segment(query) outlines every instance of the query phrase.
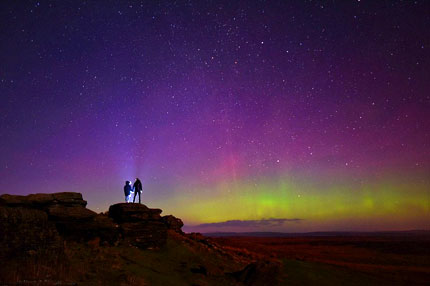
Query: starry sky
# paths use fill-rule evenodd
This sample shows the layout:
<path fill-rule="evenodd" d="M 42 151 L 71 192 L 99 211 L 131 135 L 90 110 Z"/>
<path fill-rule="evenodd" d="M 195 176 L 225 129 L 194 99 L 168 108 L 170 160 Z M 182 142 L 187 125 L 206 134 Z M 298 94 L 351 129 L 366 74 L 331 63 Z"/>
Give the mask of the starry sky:
<path fill-rule="evenodd" d="M 143 183 L 143 203 L 184 219 L 186 231 L 272 231 L 295 232 L 345 230 L 359 231 L 429 229 L 430 209 L 430 3 L 425 1 L 195 1 L 0 1 L 0 193 L 21 194 L 72 191 L 82 193 L 90 208 L 98 212 L 106 211 L 111 204 L 122 202 L 124 181 L 139 177 Z"/>

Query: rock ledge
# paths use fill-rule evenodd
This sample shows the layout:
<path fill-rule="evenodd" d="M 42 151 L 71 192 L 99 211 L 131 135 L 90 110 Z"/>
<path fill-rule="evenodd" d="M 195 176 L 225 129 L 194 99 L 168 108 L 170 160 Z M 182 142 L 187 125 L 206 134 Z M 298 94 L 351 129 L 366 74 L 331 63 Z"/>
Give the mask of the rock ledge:
<path fill-rule="evenodd" d="M 86 208 L 87 202 L 82 198 L 82 194 L 70 192 L 47 194 L 33 194 L 22 196 L 5 194 L 0 196 L 0 257 L 5 257 L 23 252 L 31 252 L 49 249 L 61 251 L 65 241 L 89 241 L 97 238 L 102 243 L 114 244 L 127 243 L 142 248 L 156 248 L 163 247 L 166 243 L 168 229 L 182 234 L 181 228 L 183 224 L 181 220 L 170 215 L 161 217 L 162 209 L 153 209 L 141 204 L 121 203 L 110 206 L 108 214 L 98 214 Z"/>

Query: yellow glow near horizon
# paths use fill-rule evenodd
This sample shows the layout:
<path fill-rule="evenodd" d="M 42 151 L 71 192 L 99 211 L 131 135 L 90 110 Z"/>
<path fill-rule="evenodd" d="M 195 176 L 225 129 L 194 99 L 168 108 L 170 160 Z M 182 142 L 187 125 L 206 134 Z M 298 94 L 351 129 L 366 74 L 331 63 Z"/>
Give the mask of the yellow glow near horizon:
<path fill-rule="evenodd" d="M 166 209 L 185 220 L 189 224 L 211 223 L 232 220 L 255 220 L 271 218 L 302 218 L 310 228 L 315 228 L 317 224 L 326 225 L 335 224 L 341 221 L 365 222 L 370 225 L 374 222 L 380 224 L 386 223 L 392 228 L 396 220 L 404 225 L 410 223 L 410 228 L 420 227 L 426 219 L 430 219 L 430 205 L 429 186 L 428 182 L 403 184 L 396 182 L 382 181 L 352 186 L 344 184 L 328 185 L 319 188 L 317 184 L 301 183 L 296 183 L 292 180 L 285 179 L 272 182 L 262 180 L 257 184 L 250 182 L 244 182 L 231 184 L 223 183 L 213 188 L 200 191 L 193 190 L 190 196 L 179 195 L 158 203 Z"/>

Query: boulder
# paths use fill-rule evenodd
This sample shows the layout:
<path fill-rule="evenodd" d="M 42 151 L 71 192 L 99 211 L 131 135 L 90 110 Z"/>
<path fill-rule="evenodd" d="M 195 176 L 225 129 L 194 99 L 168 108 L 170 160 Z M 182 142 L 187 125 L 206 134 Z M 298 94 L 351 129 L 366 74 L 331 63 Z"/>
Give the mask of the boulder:
<path fill-rule="evenodd" d="M 67 206 L 56 204 L 57 205 L 52 205 L 47 208 L 47 212 L 51 220 L 58 222 L 65 222 L 78 223 L 84 220 L 88 220 L 96 216 L 96 213 L 84 207 L 80 206 Z"/>
<path fill-rule="evenodd" d="M 55 223 L 49 221 L 48 216 L 44 211 L 35 209 L 20 207 L 12 207 L 4 206 L 0 208 L 0 257 L 9 257 L 15 255 L 21 255 L 31 251 L 33 252 L 41 250 L 51 250 L 62 251 L 63 247 L 62 240 L 56 228 Z"/>
<path fill-rule="evenodd" d="M 54 200 L 58 203 L 62 205 L 79 205 L 84 207 L 88 204 L 87 203 L 83 198 L 81 193 L 69 192 L 64 192 L 60 193 L 53 193 Z"/>
<path fill-rule="evenodd" d="M 101 241 L 105 241 L 113 245 L 119 238 L 119 225 L 113 222 L 113 220 L 106 215 L 102 214 L 98 214 L 98 215 L 94 217 L 91 221 L 87 223 L 87 229 L 86 234 L 90 237 L 100 237 Z"/>
<path fill-rule="evenodd" d="M 92 240 L 96 238 L 101 242 L 107 242 L 110 244 L 114 244 L 119 238 L 119 226 L 112 221 L 108 216 L 101 214 L 97 214 L 90 219 L 78 221 L 60 222 L 56 222 L 56 227 L 61 235 L 68 241 L 87 241 Z"/>
<path fill-rule="evenodd" d="M 167 226 L 161 221 L 154 221 L 130 222 L 123 223 L 119 225 L 120 232 L 124 240 L 130 244 L 144 249 L 149 248 L 159 248 L 165 245 L 167 240 Z"/>
<path fill-rule="evenodd" d="M 29 206 L 31 205 L 31 201 L 30 200 L 29 201 L 27 196 L 24 196 L 14 195 L 5 194 L 0 196 L 0 203 L 1 205 L 14 206 Z M 44 201 L 46 197 L 44 195 Z M 51 199 L 48 199 L 49 202 L 52 198 L 52 196 Z"/>
<path fill-rule="evenodd" d="M 59 233 L 67 240 L 81 241 L 91 239 L 96 236 L 98 232 L 97 229 L 98 225 L 94 223 L 94 219 L 97 215 L 96 213 L 80 205 L 71 206 L 67 205 L 62 205 L 56 204 L 54 205 L 50 205 L 46 210 L 50 221 L 54 222 Z"/>
<path fill-rule="evenodd" d="M 27 196 L 22 196 L 22 199 L 26 201 L 27 203 L 27 205 L 42 206 L 52 204 L 54 203 L 54 198 L 53 194 L 46 194 L 41 193 L 37 194 L 31 194 Z"/>
<path fill-rule="evenodd" d="M 16 206 L 31 207 L 43 207 L 56 204 L 73 206 L 77 205 L 85 207 L 87 203 L 82 197 L 82 194 L 78 193 L 68 192 L 45 194 L 44 193 L 32 194 L 26 196 L 5 194 L 0 196 L 0 205 Z"/>
<path fill-rule="evenodd" d="M 144 220 L 160 220 L 161 218 L 160 213 L 161 215 L 162 210 L 158 209 L 151 209 L 146 206 L 142 204 L 132 203 L 118 203 L 110 206 L 109 211 L 109 216 L 115 221 L 119 223 L 124 222 L 138 222 Z"/>
<path fill-rule="evenodd" d="M 121 203 L 110 206 L 109 211 L 109 217 L 113 219 L 119 226 L 119 231 L 124 240 L 128 243 L 141 248 L 147 248 L 160 247 L 166 244 L 168 227 L 160 215 L 162 211 L 159 209 L 152 209 L 142 204 L 126 203 Z"/>
<path fill-rule="evenodd" d="M 179 233 L 183 233 L 181 229 L 183 226 L 184 225 L 181 219 L 177 218 L 172 215 L 167 215 L 162 217 L 163 222 L 164 222 L 169 230 L 172 230 Z"/>

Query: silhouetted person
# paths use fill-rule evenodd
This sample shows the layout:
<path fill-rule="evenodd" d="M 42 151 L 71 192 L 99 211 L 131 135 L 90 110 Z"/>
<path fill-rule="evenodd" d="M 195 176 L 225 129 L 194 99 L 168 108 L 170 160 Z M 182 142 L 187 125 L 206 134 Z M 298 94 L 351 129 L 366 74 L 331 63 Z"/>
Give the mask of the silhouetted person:
<path fill-rule="evenodd" d="M 141 192 L 143 188 L 142 185 L 141 181 L 137 178 L 136 179 L 133 185 L 134 194 L 133 201 L 134 204 L 136 196 L 138 193 L 139 197 L 139 205 L 141 202 Z"/>
<path fill-rule="evenodd" d="M 125 201 L 126 203 L 129 202 L 129 197 L 132 190 L 131 182 L 130 181 L 126 181 L 125 184 L 124 189 Z"/>

